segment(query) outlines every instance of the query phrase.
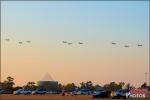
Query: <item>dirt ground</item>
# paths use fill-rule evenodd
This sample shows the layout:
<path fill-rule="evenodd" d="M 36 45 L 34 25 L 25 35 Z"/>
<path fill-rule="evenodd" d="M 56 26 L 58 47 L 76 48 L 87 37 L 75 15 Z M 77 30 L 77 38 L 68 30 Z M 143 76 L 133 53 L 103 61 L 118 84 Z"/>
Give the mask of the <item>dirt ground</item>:
<path fill-rule="evenodd" d="M 98 97 L 98 99 L 94 99 L 90 96 L 84 95 L 72 96 L 68 96 L 54 95 L 0 95 L 0 100 L 112 100 L 112 99 L 107 98 L 103 99 L 99 99 Z M 143 99 L 146 100 L 150 100 L 150 99 Z M 117 100 L 122 100 L 120 99 L 116 99 Z M 115 100 L 114 98 L 113 100 L 114 100 Z"/>
<path fill-rule="evenodd" d="M 1 99 L 0 100 L 111 100 L 109 99 L 94 99 L 90 96 L 84 95 L 72 96 L 68 96 L 54 95 L 0 95 Z"/>

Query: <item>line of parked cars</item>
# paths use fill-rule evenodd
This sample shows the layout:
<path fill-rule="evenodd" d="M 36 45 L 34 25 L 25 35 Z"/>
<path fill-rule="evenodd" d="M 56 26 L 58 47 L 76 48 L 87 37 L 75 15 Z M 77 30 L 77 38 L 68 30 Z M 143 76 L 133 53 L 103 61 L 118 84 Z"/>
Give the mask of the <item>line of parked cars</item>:
<path fill-rule="evenodd" d="M 5 90 L 0 90 L 0 94 L 11 94 L 18 95 L 22 94 L 27 95 L 34 94 L 32 95 L 39 94 L 57 94 L 60 92 L 54 91 L 47 91 L 44 89 L 28 90 L 29 89 L 19 89 L 15 91 Z"/>
<path fill-rule="evenodd" d="M 114 99 L 126 99 L 127 97 L 126 98 L 126 93 L 130 92 L 127 90 L 120 89 L 120 90 L 109 92 L 105 90 L 97 92 L 93 94 L 93 98 L 109 98 L 107 97 Z"/>
<path fill-rule="evenodd" d="M 4 90 L 0 89 L 0 94 L 12 94 L 14 92 L 9 90 Z"/>
<path fill-rule="evenodd" d="M 68 93 L 71 95 L 90 95 L 94 98 L 105 98 L 120 99 L 124 99 L 129 98 L 126 96 L 128 95 L 126 94 L 131 92 L 128 90 L 122 89 L 115 91 L 113 91 L 109 92 L 111 91 L 102 90 L 96 91 L 92 91 L 89 89 L 82 89 L 79 91 L 73 91 Z M 0 94 L 11 94 L 18 95 L 22 94 L 27 95 L 33 94 L 31 95 L 42 94 L 44 95 L 45 94 L 58 94 L 60 93 L 65 94 L 65 90 L 64 92 L 62 91 L 63 92 L 51 91 L 47 91 L 44 89 L 29 90 L 25 89 L 19 89 L 15 91 L 4 90 L 0 90 Z"/>
<path fill-rule="evenodd" d="M 76 90 L 74 93 L 74 91 L 69 94 L 73 94 L 76 95 L 76 92 L 78 96 L 79 95 L 91 95 L 93 99 L 94 98 L 105 98 L 120 99 L 126 99 L 126 93 L 129 92 L 129 91 L 121 89 L 116 91 L 111 92 L 111 91 L 102 90 L 96 91 L 92 91 L 89 89 L 82 89 L 79 91 L 78 92 Z"/>
<path fill-rule="evenodd" d="M 32 92 L 31 90 L 20 89 L 15 91 L 12 93 L 15 95 L 23 94 L 26 95 L 33 93 Z"/>
<path fill-rule="evenodd" d="M 48 91 L 44 89 L 37 89 L 32 91 L 30 90 L 20 89 L 13 92 L 14 95 L 16 95 L 22 94 L 27 95 L 34 94 L 32 95 L 39 94 L 59 94 L 59 92 L 55 91 Z"/>
<path fill-rule="evenodd" d="M 124 90 L 120 89 L 122 90 L 118 90 L 114 92 L 111 92 L 111 95 L 112 99 L 126 99 L 126 93 L 130 92 L 128 90 Z"/>
<path fill-rule="evenodd" d="M 106 98 L 110 96 L 110 93 L 109 92 L 105 90 L 100 90 L 102 91 L 96 91 L 92 94 L 93 98 Z"/>
<path fill-rule="evenodd" d="M 77 92 L 77 94 L 82 95 L 91 95 L 93 92 L 89 89 L 81 89 L 81 90 Z"/>
<path fill-rule="evenodd" d="M 129 91 L 124 89 L 122 89 L 115 91 L 110 92 L 112 91 L 101 90 L 97 91 L 92 91 L 88 89 L 81 89 L 81 90 L 77 92 L 77 94 L 84 95 L 92 95 L 93 98 L 106 98 L 119 99 L 126 99 L 126 93 L 130 92 Z"/>

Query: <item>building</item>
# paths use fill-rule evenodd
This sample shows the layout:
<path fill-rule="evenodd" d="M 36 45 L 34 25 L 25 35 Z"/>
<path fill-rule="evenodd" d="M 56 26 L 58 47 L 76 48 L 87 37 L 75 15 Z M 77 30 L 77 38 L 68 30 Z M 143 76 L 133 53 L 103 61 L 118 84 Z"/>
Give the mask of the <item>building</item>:
<path fill-rule="evenodd" d="M 37 84 L 40 88 L 45 89 L 48 91 L 57 91 L 58 89 L 58 81 L 54 81 L 51 76 L 47 73 L 46 74 L 41 81 L 38 81 Z"/>

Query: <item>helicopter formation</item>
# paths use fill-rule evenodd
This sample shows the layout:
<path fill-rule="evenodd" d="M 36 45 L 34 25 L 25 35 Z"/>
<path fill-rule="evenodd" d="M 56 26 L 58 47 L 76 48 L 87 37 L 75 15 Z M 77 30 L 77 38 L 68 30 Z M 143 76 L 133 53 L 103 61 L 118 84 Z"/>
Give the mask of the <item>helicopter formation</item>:
<path fill-rule="evenodd" d="M 27 41 L 19 41 L 18 44 L 20 44 L 20 45 L 24 43 L 31 43 L 31 41 L 29 40 L 25 40 Z M 62 41 L 62 43 L 70 45 L 72 45 L 74 43 L 66 41 Z M 132 46 L 130 45 L 127 44 L 123 45 L 123 47 L 128 48 Z M 5 41 L 8 42 L 12 39 L 9 38 L 5 38 Z M 111 42 L 112 45 L 119 45 L 119 44 L 115 42 Z M 78 42 L 79 45 L 83 45 L 85 43 L 81 42 Z M 144 45 L 140 44 L 137 44 L 138 47 L 142 47 Z"/>
<path fill-rule="evenodd" d="M 23 41 L 16 42 L 19 44 L 23 44 L 25 42 L 28 43 L 32 43 L 30 42 L 32 41 L 29 40 L 25 41 L 23 42 Z M 8 42 L 12 39 L 9 38 L 6 38 L 5 41 Z"/>
<path fill-rule="evenodd" d="M 10 39 L 8 38 L 4 39 L 7 41 L 10 41 Z"/>
<path fill-rule="evenodd" d="M 66 41 L 62 41 L 62 43 L 70 45 L 74 44 L 73 43 Z M 78 42 L 79 45 L 84 44 L 83 42 Z"/>
<path fill-rule="evenodd" d="M 125 48 L 129 48 L 131 46 L 129 45 L 124 45 Z M 112 45 L 117 45 L 117 43 L 115 42 L 111 42 Z M 142 47 L 144 45 L 140 44 L 137 44 L 138 47 Z"/>

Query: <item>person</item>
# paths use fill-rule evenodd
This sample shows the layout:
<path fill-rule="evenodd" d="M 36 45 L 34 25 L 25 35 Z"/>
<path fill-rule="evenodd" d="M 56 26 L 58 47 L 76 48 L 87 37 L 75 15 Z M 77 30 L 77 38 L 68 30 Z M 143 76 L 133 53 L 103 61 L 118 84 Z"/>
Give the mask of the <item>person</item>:
<path fill-rule="evenodd" d="M 76 97 L 77 93 L 76 91 L 75 91 L 73 91 L 73 95 L 75 95 Z"/>
<path fill-rule="evenodd" d="M 66 91 L 62 90 L 62 96 L 65 96 L 65 92 Z"/>
<path fill-rule="evenodd" d="M 70 95 L 73 96 L 74 96 L 74 92 L 70 92 Z"/>

